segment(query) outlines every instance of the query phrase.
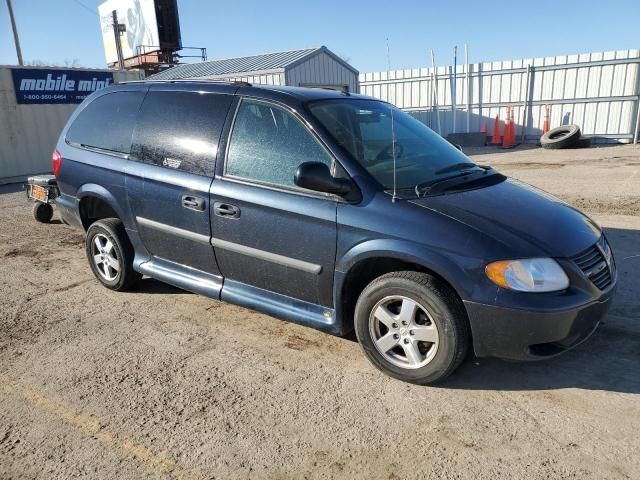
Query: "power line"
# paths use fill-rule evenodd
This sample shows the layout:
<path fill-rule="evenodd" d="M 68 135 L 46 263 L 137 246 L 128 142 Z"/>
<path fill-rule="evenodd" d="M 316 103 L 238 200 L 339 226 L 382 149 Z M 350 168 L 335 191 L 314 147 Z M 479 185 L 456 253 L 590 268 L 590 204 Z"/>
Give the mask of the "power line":
<path fill-rule="evenodd" d="M 78 0 L 73 0 L 73 2 L 82 7 L 93 14 L 99 17 L 99 15 L 95 10 L 90 7 L 89 7 Z"/>

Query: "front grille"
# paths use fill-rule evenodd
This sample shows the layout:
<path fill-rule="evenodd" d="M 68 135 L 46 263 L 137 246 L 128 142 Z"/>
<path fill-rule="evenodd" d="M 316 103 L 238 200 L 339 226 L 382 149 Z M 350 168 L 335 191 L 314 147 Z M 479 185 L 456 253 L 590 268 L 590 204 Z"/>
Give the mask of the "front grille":
<path fill-rule="evenodd" d="M 601 290 L 607 289 L 613 282 L 615 271 L 615 267 L 611 250 L 604 236 L 601 236 L 597 243 L 590 247 L 586 250 L 570 258 L 582 271 L 589 280 L 597 287 Z"/>

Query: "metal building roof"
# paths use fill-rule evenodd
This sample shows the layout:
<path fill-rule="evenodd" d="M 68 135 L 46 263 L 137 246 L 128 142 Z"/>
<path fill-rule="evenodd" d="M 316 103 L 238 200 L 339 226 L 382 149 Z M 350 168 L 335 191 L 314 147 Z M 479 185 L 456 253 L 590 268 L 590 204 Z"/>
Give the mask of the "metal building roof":
<path fill-rule="evenodd" d="M 328 50 L 325 46 L 312 48 L 292 50 L 258 55 L 200 62 L 199 63 L 179 65 L 150 76 L 149 79 L 158 80 L 164 80 L 219 76 L 252 72 L 271 71 L 282 71 L 286 68 L 295 65 L 320 52 L 325 52 L 357 75 L 357 70 Z"/>

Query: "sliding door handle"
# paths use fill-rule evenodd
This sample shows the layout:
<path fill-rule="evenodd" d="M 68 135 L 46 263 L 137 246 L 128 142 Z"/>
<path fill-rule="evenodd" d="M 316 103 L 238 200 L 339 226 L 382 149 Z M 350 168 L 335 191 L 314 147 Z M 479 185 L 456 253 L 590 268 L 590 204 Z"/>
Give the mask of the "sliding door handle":
<path fill-rule="evenodd" d="M 182 198 L 182 206 L 187 209 L 198 211 L 204 211 L 205 207 L 205 199 L 198 197 L 188 195 L 184 195 Z"/>

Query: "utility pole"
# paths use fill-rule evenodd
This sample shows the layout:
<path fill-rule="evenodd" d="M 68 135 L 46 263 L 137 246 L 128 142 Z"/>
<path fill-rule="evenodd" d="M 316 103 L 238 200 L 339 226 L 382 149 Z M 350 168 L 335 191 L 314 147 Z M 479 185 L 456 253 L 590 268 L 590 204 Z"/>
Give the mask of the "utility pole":
<path fill-rule="evenodd" d="M 16 51 L 19 66 L 24 66 L 22 55 L 15 19 L 12 6 L 11 0 L 6 0 L 7 6 L 12 27 L 13 34 Z"/>
<path fill-rule="evenodd" d="M 119 70 L 124 71 L 124 63 L 121 42 L 120 38 L 122 34 L 126 32 L 126 24 L 118 24 L 117 11 L 115 10 L 112 11 L 113 26 L 115 38 L 116 47 L 118 59 Z"/>

